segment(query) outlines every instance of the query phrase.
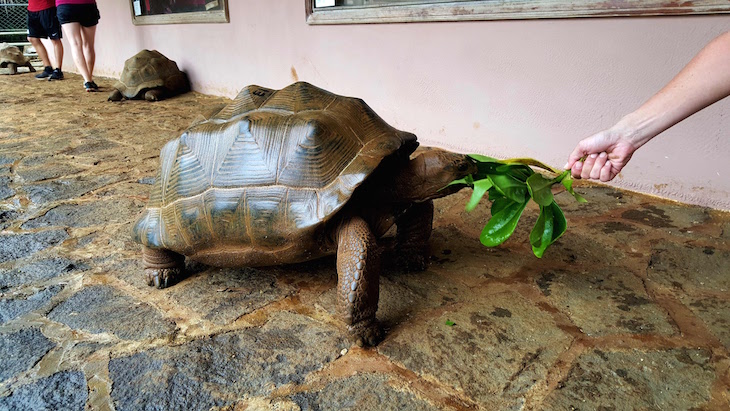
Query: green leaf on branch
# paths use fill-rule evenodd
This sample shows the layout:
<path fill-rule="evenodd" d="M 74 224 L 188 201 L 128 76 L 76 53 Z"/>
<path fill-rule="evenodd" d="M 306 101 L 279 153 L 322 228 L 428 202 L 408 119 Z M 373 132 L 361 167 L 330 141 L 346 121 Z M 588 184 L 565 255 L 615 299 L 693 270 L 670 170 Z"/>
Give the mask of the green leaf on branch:
<path fill-rule="evenodd" d="M 467 176 L 461 179 L 454 180 L 445 187 L 444 186 L 441 190 L 445 189 L 447 187 L 454 185 L 458 185 L 462 184 L 471 187 L 474 185 L 474 180 L 472 175 L 467 175 Z"/>
<path fill-rule="evenodd" d="M 567 222 L 562 211 L 554 199 L 551 186 L 561 183 L 578 202 L 586 202 L 586 200 L 572 189 L 573 180 L 568 170 L 561 172 L 537 160 L 526 158 L 518 158 L 501 161 L 490 157 L 478 155 L 469 155 L 477 167 L 477 172 L 448 184 L 453 185 L 459 184 L 473 187 L 474 191 L 466 206 L 466 211 L 472 211 L 488 192 L 488 200 L 492 202 L 491 215 L 480 236 L 481 243 L 489 247 L 500 245 L 512 235 L 530 197 L 540 206 L 540 215 L 530 234 L 530 241 L 535 255 L 541 258 L 547 248 L 567 230 Z M 552 179 L 534 171 L 531 167 L 537 167 L 558 174 Z"/>
<path fill-rule="evenodd" d="M 507 174 L 495 174 L 487 176 L 495 188 L 504 196 L 515 202 L 526 202 L 529 194 L 526 183 L 511 175 Z"/>
<path fill-rule="evenodd" d="M 497 173 L 510 175 L 522 181 L 526 181 L 534 172 L 528 165 L 516 164 L 503 164 L 496 168 Z"/>
<path fill-rule="evenodd" d="M 586 203 L 587 201 L 586 199 L 579 194 L 575 192 L 572 186 L 574 180 L 567 170 L 566 171 L 567 175 L 561 181 L 564 186 L 569 193 L 580 203 Z"/>
<path fill-rule="evenodd" d="M 512 201 L 506 198 L 502 201 L 496 200 L 492 209 L 492 216 L 485 226 L 480 236 L 481 243 L 486 246 L 491 247 L 497 246 L 505 241 L 511 236 L 515 229 L 523 211 L 526 205 L 527 201 L 519 202 Z"/>
<path fill-rule="evenodd" d="M 495 158 L 477 154 L 469 154 L 467 156 L 477 161 L 478 162 L 485 163 L 490 162 L 497 163 L 501 163 L 500 161 Z"/>
<path fill-rule="evenodd" d="M 473 192 L 471 197 L 469 201 L 466 206 L 466 211 L 472 211 L 477 205 L 482 198 L 492 186 L 491 180 L 487 179 L 481 179 L 473 182 Z"/>
<path fill-rule="evenodd" d="M 528 166 L 532 166 L 544 169 L 544 170 L 552 172 L 558 175 L 560 172 L 552 167 L 532 158 L 512 158 L 510 159 L 503 160 L 503 163 L 510 164 L 522 164 Z"/>
<path fill-rule="evenodd" d="M 567 222 L 562 211 L 558 205 L 553 201 L 549 206 L 540 206 L 540 214 L 538 219 L 530 234 L 530 242 L 532 246 L 533 252 L 538 258 L 542 257 L 547 247 L 557 240 L 567 229 Z"/>
<path fill-rule="evenodd" d="M 554 183 L 553 180 L 546 178 L 539 173 L 535 173 L 527 179 L 527 184 L 530 194 L 535 202 L 541 206 L 549 206 L 553 201 L 554 197 L 551 188 Z"/>

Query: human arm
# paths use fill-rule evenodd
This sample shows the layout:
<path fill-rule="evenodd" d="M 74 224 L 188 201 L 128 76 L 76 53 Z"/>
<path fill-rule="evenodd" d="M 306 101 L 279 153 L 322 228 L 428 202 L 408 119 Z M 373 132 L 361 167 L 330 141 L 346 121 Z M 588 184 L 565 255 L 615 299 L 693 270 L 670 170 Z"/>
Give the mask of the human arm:
<path fill-rule="evenodd" d="M 713 40 L 698 53 L 669 83 L 635 111 L 625 116 L 610 128 L 593 135 L 579 142 L 571 154 L 565 168 L 570 169 L 573 177 L 610 181 L 622 170 L 636 150 L 664 131 L 700 110 L 730 95 L 730 32 L 726 32 Z M 578 161 L 585 156 L 585 162 Z"/>

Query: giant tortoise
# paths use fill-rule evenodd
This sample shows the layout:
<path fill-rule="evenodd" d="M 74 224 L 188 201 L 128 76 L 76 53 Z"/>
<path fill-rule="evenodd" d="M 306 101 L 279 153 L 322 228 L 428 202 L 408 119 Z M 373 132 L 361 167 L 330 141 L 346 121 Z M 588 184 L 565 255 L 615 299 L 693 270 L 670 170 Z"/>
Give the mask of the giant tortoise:
<path fill-rule="evenodd" d="M 161 151 L 161 166 L 146 209 L 132 230 L 134 240 L 142 245 L 142 256 L 148 284 L 160 288 L 169 286 L 184 269 L 184 257 L 213 266 L 240 267 L 267 266 L 300 262 L 335 254 L 338 277 L 337 293 L 338 309 L 356 343 L 375 345 L 382 335 L 375 316 L 378 304 L 380 266 L 378 240 L 395 224 L 396 250 L 406 268 L 424 270 L 428 259 L 427 242 L 432 231 L 433 207 L 432 199 L 453 193 L 464 186 L 448 184 L 476 171 L 476 166 L 467 156 L 432 148 L 415 157 L 411 156 L 418 145 L 415 135 L 392 128 L 360 99 L 340 96 L 303 82 L 297 82 L 279 91 L 253 85 L 242 90 L 231 104 L 206 121 L 193 125 L 178 138 L 167 143 Z"/>
<path fill-rule="evenodd" d="M 189 90 L 189 84 L 187 76 L 179 70 L 176 63 L 155 50 L 150 51 L 145 49 L 125 61 L 125 65 L 118 82 L 114 84 L 114 90 L 108 97 L 108 101 L 119 101 L 124 98 L 131 99 L 144 99 L 148 101 L 157 101 Z"/>
<path fill-rule="evenodd" d="M 0 68 L 6 68 L 9 75 L 13 75 L 17 73 L 18 67 L 27 67 L 31 73 L 36 71 L 28 58 L 24 56 L 22 51 L 18 47 L 10 45 L 7 43 L 2 43 L 0 46 Z"/>

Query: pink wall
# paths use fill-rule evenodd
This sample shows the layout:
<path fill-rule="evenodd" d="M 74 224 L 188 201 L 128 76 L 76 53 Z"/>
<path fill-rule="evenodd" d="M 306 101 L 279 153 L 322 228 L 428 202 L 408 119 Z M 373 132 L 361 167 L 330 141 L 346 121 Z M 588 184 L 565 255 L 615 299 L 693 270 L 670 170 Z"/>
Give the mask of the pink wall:
<path fill-rule="evenodd" d="M 98 27 L 96 76 L 118 77 L 125 59 L 143 48 L 158 49 L 189 73 L 195 91 L 233 98 L 244 85 L 255 84 L 278 88 L 300 79 L 337 93 L 361 97 L 393 126 L 416 133 L 422 143 L 501 157 L 529 156 L 560 167 L 578 140 L 607 126 L 636 107 L 668 81 L 707 42 L 730 27 L 730 15 L 638 18 L 602 18 L 547 20 L 319 26 L 305 24 L 304 0 L 229 0 L 230 24 L 133 26 L 127 1 L 99 0 L 101 19 Z M 678 200 L 730 210 L 730 99 L 724 100 L 671 129 L 640 150 L 614 185 Z M 65 63 L 66 70 L 74 71 L 69 51 Z"/>

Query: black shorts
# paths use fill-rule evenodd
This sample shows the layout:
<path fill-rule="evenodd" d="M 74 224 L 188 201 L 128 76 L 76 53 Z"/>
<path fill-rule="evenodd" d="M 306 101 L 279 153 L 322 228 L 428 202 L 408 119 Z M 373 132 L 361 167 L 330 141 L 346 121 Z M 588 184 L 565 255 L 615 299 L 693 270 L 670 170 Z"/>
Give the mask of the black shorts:
<path fill-rule="evenodd" d="M 60 24 L 63 24 L 76 22 L 85 27 L 96 26 L 100 18 L 99 11 L 96 4 L 93 4 L 64 4 L 57 6 L 57 14 Z"/>
<path fill-rule="evenodd" d="M 57 16 L 56 7 L 51 8 L 35 12 L 28 11 L 28 37 L 39 38 L 49 38 L 53 40 L 62 39 L 60 24 Z"/>

